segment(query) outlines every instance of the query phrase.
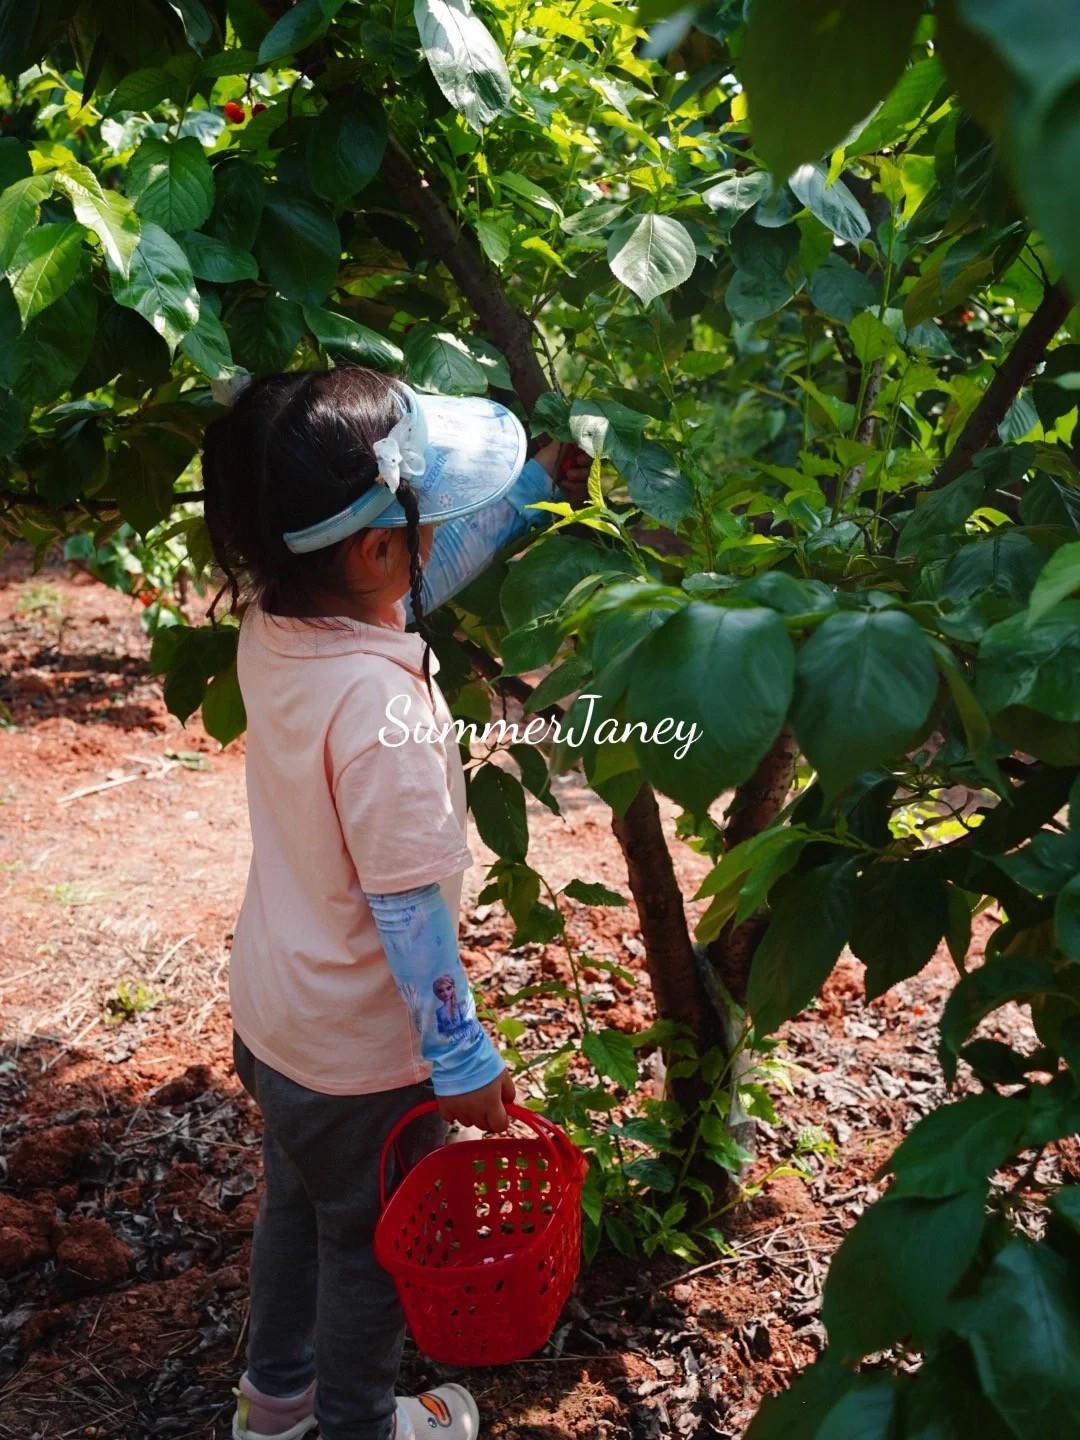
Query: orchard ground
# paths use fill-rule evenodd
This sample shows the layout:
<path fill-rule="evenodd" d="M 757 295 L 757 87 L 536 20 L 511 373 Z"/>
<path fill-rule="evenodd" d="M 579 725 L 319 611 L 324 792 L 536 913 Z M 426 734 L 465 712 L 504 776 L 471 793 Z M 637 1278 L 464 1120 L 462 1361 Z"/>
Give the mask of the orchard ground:
<path fill-rule="evenodd" d="M 28 1440 L 226 1437 L 245 1340 L 247 1254 L 259 1183 L 258 1118 L 231 1071 L 227 973 L 230 933 L 241 899 L 249 855 L 241 740 L 224 751 L 193 720 L 185 729 L 165 711 L 134 602 L 58 562 L 31 576 L 26 554 L 11 551 L 0 569 L 0 1286 L 0 1436 Z M 754 1178 L 802 1149 L 811 1178 L 781 1177 L 731 1217 L 727 1232 L 737 1254 L 701 1268 L 667 1259 L 647 1265 L 607 1254 L 583 1276 L 548 1350 L 522 1365 L 457 1375 L 476 1391 L 489 1435 L 513 1440 L 741 1436 L 763 1395 L 782 1387 L 823 1348 L 819 1290 L 830 1256 L 847 1228 L 882 1188 L 873 1175 L 914 1121 L 944 1099 L 934 1052 L 937 1020 L 955 971 L 941 954 L 917 977 L 870 1004 L 863 1000 L 860 963 L 844 960 L 817 1005 L 783 1028 L 795 1095 L 778 1097 L 780 1125 L 765 1128 Z M 606 807 L 571 776 L 554 782 L 564 819 L 530 799 L 530 862 L 557 888 L 576 876 L 630 894 Z M 490 853 L 470 830 L 476 864 L 464 882 L 461 949 L 481 999 L 499 1010 L 500 999 L 543 977 L 569 978 L 559 945 L 511 948 L 511 924 L 497 907 L 476 905 Z M 634 970 L 636 987 L 584 971 L 598 1019 L 634 1033 L 654 1016 L 633 907 L 597 909 L 565 901 L 574 947 Z M 511 1008 L 529 1028 L 519 1045 L 528 1058 L 565 1040 L 570 1022 L 564 1006 L 540 999 Z M 674 839 L 675 807 L 660 800 L 684 894 L 696 889 L 709 863 Z M 408 1347 L 402 1386 L 413 1390 L 451 1376 Z M 1024 1016 L 1012 1007 L 980 1032 L 1015 1042 L 1027 1038 Z M 1074 1141 L 1040 1162 L 1080 1177 L 1080 1152 Z M 693 921 L 708 902 L 687 904 Z"/>

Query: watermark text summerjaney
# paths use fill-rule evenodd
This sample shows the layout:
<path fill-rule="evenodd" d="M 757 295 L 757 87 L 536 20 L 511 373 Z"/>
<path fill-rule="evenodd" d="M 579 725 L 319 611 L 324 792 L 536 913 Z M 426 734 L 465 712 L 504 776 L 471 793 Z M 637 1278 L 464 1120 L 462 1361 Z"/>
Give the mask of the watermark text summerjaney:
<path fill-rule="evenodd" d="M 430 722 L 410 727 L 405 720 L 411 706 L 411 697 L 405 694 L 395 696 L 387 703 L 385 714 L 396 728 L 392 733 L 386 725 L 379 728 L 378 737 L 381 744 L 395 749 L 411 740 L 423 743 L 444 742 L 452 732 L 459 744 L 467 731 L 472 742 L 481 741 L 488 745 L 493 731 L 501 742 L 536 744 L 551 739 L 577 749 L 589 737 L 596 701 L 603 697 L 587 691 L 577 698 L 587 703 L 587 712 L 580 730 L 571 727 L 565 730 L 557 719 L 535 716 L 522 726 L 502 720 L 487 722 L 480 728 L 475 722 L 457 719 L 438 728 Z M 591 738 L 595 744 L 623 742 L 636 732 L 644 743 L 665 744 L 681 742 L 672 757 L 680 760 L 703 733 L 699 726 L 665 717 L 657 721 L 650 732 L 645 722 L 624 722 L 608 717 L 600 722 Z"/>

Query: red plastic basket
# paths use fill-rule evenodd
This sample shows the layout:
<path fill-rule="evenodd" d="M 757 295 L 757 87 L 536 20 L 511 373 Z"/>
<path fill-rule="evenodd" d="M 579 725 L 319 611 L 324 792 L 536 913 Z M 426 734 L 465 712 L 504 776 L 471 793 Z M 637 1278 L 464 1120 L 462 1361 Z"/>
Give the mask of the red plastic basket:
<path fill-rule="evenodd" d="M 381 1215 L 375 1232 L 375 1258 L 393 1277 L 416 1346 L 438 1362 L 463 1366 L 504 1364 L 530 1356 L 550 1338 L 580 1265 L 581 1193 L 588 1163 L 561 1129 L 545 1118 L 516 1105 L 507 1106 L 508 1114 L 529 1126 L 535 1134 L 525 1137 L 507 1134 L 451 1144 L 430 1152 L 412 1167 L 387 1202 L 385 1164 L 404 1126 L 438 1105 L 427 1101 L 405 1115 L 386 1139 L 380 1162 Z"/>

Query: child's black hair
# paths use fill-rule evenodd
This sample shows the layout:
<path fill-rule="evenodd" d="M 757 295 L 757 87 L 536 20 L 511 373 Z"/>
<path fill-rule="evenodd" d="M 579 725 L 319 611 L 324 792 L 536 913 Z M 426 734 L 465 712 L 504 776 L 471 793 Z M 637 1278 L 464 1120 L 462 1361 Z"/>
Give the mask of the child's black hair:
<path fill-rule="evenodd" d="M 227 580 L 210 610 L 211 620 L 222 594 L 228 590 L 232 615 L 246 602 L 255 603 L 270 614 L 307 615 L 313 591 L 344 591 L 343 559 L 351 537 L 313 552 L 294 553 L 286 546 L 282 533 L 305 528 L 342 510 L 378 483 L 373 444 L 387 435 L 402 413 L 394 396 L 402 394 L 391 378 L 361 366 L 340 366 L 334 369 L 271 373 L 255 379 L 242 391 L 229 413 L 211 422 L 204 435 L 201 459 L 205 496 L 204 512 L 214 555 Z M 430 697 L 430 640 L 422 609 L 418 498 L 404 474 L 394 495 L 405 511 L 412 606 L 417 628 L 424 638 L 423 673 Z M 312 624 L 329 623 L 312 617 Z"/>

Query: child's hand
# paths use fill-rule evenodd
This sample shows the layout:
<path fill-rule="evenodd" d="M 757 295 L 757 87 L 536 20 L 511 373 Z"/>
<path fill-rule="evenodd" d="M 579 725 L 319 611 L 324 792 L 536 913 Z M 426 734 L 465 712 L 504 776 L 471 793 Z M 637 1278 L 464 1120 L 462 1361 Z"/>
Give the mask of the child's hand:
<path fill-rule="evenodd" d="M 580 508 L 586 503 L 588 478 L 592 460 L 583 449 L 575 445 L 552 441 L 537 452 L 534 458 L 556 482 L 570 504 L 575 508 Z"/>
<path fill-rule="evenodd" d="M 443 1119 L 449 1122 L 454 1121 L 464 1126 L 474 1126 L 488 1131 L 501 1132 L 510 1128 L 505 1106 L 514 1101 L 516 1093 L 514 1083 L 508 1069 L 502 1075 L 484 1087 L 461 1095 L 441 1097 L 439 1101 L 439 1109 Z"/>

